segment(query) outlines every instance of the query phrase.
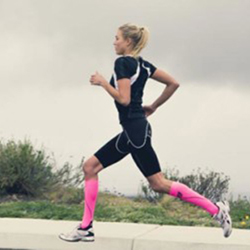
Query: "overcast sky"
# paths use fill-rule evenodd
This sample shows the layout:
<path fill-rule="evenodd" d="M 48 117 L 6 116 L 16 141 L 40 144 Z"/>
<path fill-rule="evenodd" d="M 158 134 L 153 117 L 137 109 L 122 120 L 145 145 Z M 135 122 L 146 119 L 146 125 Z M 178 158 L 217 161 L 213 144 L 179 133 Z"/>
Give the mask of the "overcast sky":
<path fill-rule="evenodd" d="M 158 67 L 164 69 L 178 80 L 181 85 L 176 94 L 149 119 L 153 129 L 153 143 L 163 169 L 176 166 L 182 174 L 190 173 L 192 169 L 200 167 L 223 172 L 231 177 L 231 191 L 235 193 L 249 193 L 250 156 L 250 86 L 249 82 L 250 54 L 250 0 L 157 0 L 153 1 L 87 0 L 0 0 L 0 136 L 3 140 L 28 138 L 38 146 L 43 144 L 49 152 L 53 152 L 59 164 L 67 160 L 77 165 L 82 156 L 89 157 L 108 140 L 120 131 L 117 114 L 112 99 L 103 89 L 89 85 L 88 79 L 96 69 L 109 79 L 113 70 L 113 63 L 116 57 L 113 48 L 113 43 L 117 28 L 128 21 L 147 26 L 151 33 L 150 42 L 141 55 Z M 100 173 L 100 189 L 116 187 L 118 191 L 127 194 L 136 193 L 143 177 L 134 165 L 130 157 Z M 144 104 L 149 104 L 157 98 L 163 89 L 162 85 L 149 80 L 145 90 Z"/>

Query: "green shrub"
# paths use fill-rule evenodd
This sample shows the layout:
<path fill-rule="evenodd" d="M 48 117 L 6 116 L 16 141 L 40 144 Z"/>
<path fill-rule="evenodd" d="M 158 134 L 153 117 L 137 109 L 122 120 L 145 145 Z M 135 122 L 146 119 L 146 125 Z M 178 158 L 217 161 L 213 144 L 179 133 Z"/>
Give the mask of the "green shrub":
<path fill-rule="evenodd" d="M 0 194 L 21 194 L 31 196 L 39 196 L 43 194 L 52 188 L 56 181 L 56 177 L 52 171 L 52 166 L 49 160 L 50 160 L 43 150 L 35 150 L 31 143 L 27 139 L 23 142 L 20 141 L 17 143 L 11 140 L 4 144 L 5 143 L 0 142 Z"/>
<path fill-rule="evenodd" d="M 162 199 L 164 194 L 162 193 L 158 193 L 154 191 L 148 183 L 145 184 L 142 180 L 141 185 L 141 192 L 143 197 L 150 202 L 155 203 L 160 200 Z"/>
<path fill-rule="evenodd" d="M 179 171 L 174 171 L 172 170 L 164 174 L 172 180 L 178 181 L 188 186 L 192 189 L 206 197 L 215 202 L 216 201 L 224 199 L 226 195 L 228 192 L 230 177 L 221 172 L 217 172 L 210 170 L 207 169 L 203 170 L 200 168 L 196 169 L 198 170 L 193 170 L 191 174 L 181 177 L 179 175 Z"/>
<path fill-rule="evenodd" d="M 77 167 L 73 167 L 70 163 L 66 162 L 60 169 L 56 170 L 55 168 L 54 159 L 45 154 L 44 150 L 36 150 L 32 145 L 30 141 L 26 140 L 23 142 L 20 141 L 16 142 L 11 140 L 6 143 L 0 142 L 0 195 L 11 195 L 15 194 L 29 196 L 37 198 L 52 198 L 52 200 L 60 201 L 68 203 L 72 202 L 75 203 L 79 203 L 82 198 L 82 195 L 78 196 L 82 191 L 80 191 L 79 186 L 83 184 L 84 177 L 81 166 L 84 159 L 82 161 Z"/>
<path fill-rule="evenodd" d="M 82 204 L 84 199 L 84 193 L 83 188 L 68 187 L 57 185 L 51 192 L 47 193 L 46 198 L 53 203 L 60 204 L 70 204 L 68 205 L 77 204 Z"/>
<path fill-rule="evenodd" d="M 55 174 L 59 185 L 66 187 L 73 187 L 77 188 L 82 185 L 82 184 L 84 180 L 84 175 L 82 169 L 82 164 L 84 160 L 84 157 L 81 162 L 78 166 L 74 167 L 73 166 L 73 165 L 68 162 L 65 163 L 62 168 L 59 169 Z"/>
<path fill-rule="evenodd" d="M 73 165 L 68 162 L 65 163 L 62 168 L 61 168 L 55 172 L 56 179 L 57 181 L 52 190 L 46 196 L 46 198 L 56 203 L 73 204 L 79 204 L 83 202 L 84 196 L 84 186 L 83 188 L 84 175 L 82 169 L 82 165 L 83 159 L 81 163 L 77 167 L 73 167 Z"/>
<path fill-rule="evenodd" d="M 177 181 L 182 183 L 186 185 L 200 194 L 215 202 L 224 198 L 228 191 L 230 178 L 223 173 L 215 172 L 207 169 L 205 170 L 198 168 L 197 170 L 193 170 L 192 173 L 181 177 L 179 171 L 175 169 L 170 169 L 164 173 L 165 177 L 173 181 Z M 141 188 L 142 193 L 146 199 L 152 202 L 159 200 L 164 196 L 158 193 L 154 192 L 151 187 L 147 184 L 142 183 Z"/>

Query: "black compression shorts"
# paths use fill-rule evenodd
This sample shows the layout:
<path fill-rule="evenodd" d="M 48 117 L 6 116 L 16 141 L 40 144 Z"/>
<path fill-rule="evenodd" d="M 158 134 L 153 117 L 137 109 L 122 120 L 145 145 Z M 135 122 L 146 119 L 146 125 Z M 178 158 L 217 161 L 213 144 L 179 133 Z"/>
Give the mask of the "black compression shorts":
<path fill-rule="evenodd" d="M 145 119 L 138 119 L 129 121 L 122 123 L 123 131 L 108 142 L 94 154 L 103 166 L 105 168 L 119 161 L 129 154 L 130 154 L 138 167 L 144 176 L 147 177 L 152 175 L 161 171 L 161 170 L 157 156 L 151 144 L 151 139 L 152 133 L 151 126 L 148 121 L 144 118 Z"/>

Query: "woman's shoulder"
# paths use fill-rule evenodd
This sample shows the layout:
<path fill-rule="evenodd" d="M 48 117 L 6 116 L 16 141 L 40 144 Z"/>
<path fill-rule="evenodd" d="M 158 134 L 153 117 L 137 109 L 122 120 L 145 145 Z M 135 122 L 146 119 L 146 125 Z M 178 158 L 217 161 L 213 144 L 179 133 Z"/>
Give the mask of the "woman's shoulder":
<path fill-rule="evenodd" d="M 118 57 L 115 61 L 115 65 L 116 69 L 118 66 L 118 68 L 123 67 L 131 69 L 136 69 L 138 65 L 138 61 L 134 57 L 130 56 L 120 56 L 122 57 Z"/>
<path fill-rule="evenodd" d="M 148 72 L 149 77 L 151 77 L 156 70 L 157 69 L 156 66 L 147 60 L 144 60 L 141 56 L 140 61 L 140 63 L 142 67 L 146 69 Z"/>
<path fill-rule="evenodd" d="M 115 64 L 120 63 L 128 64 L 129 63 L 137 63 L 137 59 L 131 56 L 122 56 L 118 57 L 115 61 Z"/>

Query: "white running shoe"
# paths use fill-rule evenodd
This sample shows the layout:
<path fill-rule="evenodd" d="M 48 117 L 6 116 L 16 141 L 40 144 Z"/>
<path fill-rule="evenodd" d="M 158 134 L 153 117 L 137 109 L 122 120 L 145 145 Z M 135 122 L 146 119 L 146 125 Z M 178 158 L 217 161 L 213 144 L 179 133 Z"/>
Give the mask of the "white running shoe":
<path fill-rule="evenodd" d="M 70 233 L 66 234 L 60 234 L 59 237 L 61 239 L 70 242 L 77 242 L 79 241 L 92 242 L 95 240 L 94 235 L 93 227 L 91 222 L 89 226 L 83 229 L 81 228 L 81 224 L 78 224 Z"/>
<path fill-rule="evenodd" d="M 216 219 L 222 228 L 224 233 L 224 237 L 229 237 L 232 232 L 232 222 L 231 218 L 229 214 L 230 210 L 229 203 L 226 201 L 220 201 L 222 202 L 217 202 L 216 205 L 218 206 L 219 210 L 218 214 L 214 215 L 213 218 Z"/>

